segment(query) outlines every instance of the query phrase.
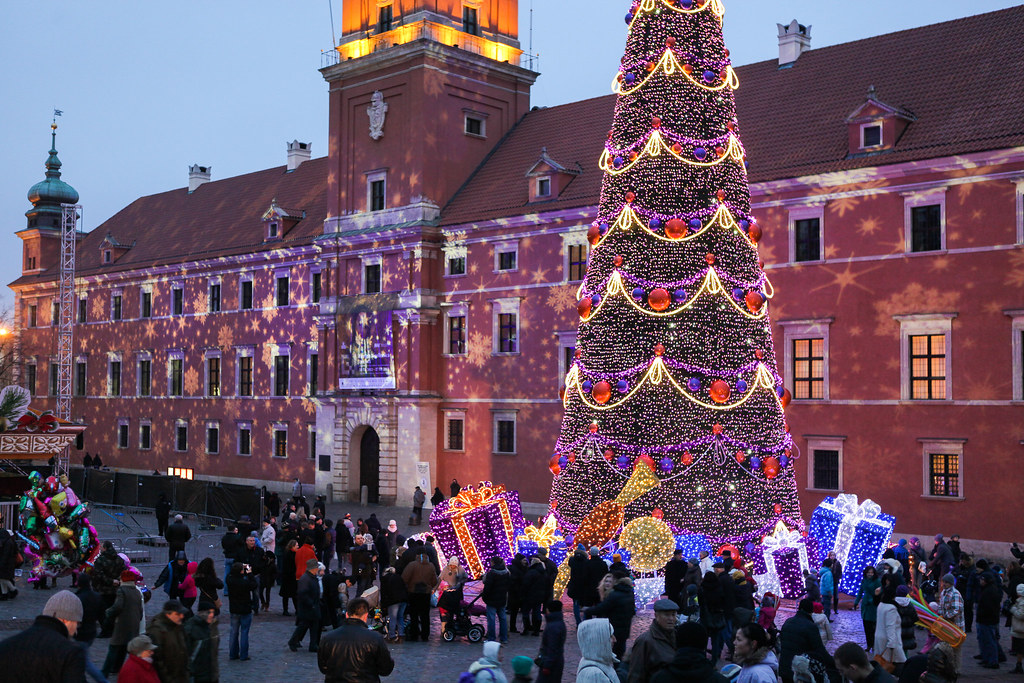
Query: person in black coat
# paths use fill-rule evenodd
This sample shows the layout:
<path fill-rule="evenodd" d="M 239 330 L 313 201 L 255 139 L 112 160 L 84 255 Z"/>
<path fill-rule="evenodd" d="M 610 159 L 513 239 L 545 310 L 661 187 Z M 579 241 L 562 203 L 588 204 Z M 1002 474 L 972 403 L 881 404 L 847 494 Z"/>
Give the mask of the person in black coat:
<path fill-rule="evenodd" d="M 585 590 L 583 598 L 583 605 L 586 607 L 597 605 L 601 600 L 598 588 L 605 575 L 609 573 L 608 565 L 601 559 L 599 549 L 595 547 L 591 547 L 586 565 L 585 577 Z"/>
<path fill-rule="evenodd" d="M 181 514 L 174 516 L 174 522 L 170 524 L 164 534 L 164 538 L 168 541 L 168 561 L 173 560 L 177 552 L 184 551 L 187 543 L 191 538 L 191 532 L 188 526 L 184 522 Z"/>
<path fill-rule="evenodd" d="M 590 605 L 584 605 L 582 601 L 587 591 L 587 553 L 580 545 L 568 561 L 569 577 L 566 587 L 566 594 L 573 602 L 573 612 L 577 627 L 582 620 L 582 608 Z"/>
<path fill-rule="evenodd" d="M 508 567 L 510 574 L 510 586 L 507 607 L 509 618 L 509 631 L 513 633 L 519 633 L 516 624 L 522 603 L 522 598 L 524 577 L 528 567 L 528 559 L 520 553 L 516 553 Z M 526 625 L 527 618 L 524 610 L 523 617 L 524 627 L 523 631 L 524 635 L 527 631 Z"/>
<path fill-rule="evenodd" d="M 3 681 L 85 681 L 86 652 L 71 640 L 83 618 L 82 602 L 72 592 L 64 590 L 56 593 L 48 600 L 42 611 L 29 628 L 0 642 L 0 661 L 3 667 Z"/>
<path fill-rule="evenodd" d="M 482 592 L 480 596 L 486 606 L 487 630 L 486 636 L 487 640 L 495 640 L 495 618 L 499 620 L 499 635 L 501 644 L 508 641 L 508 624 L 506 611 L 509 589 L 511 585 L 511 575 L 505 564 L 504 560 L 499 556 L 491 557 L 489 570 L 484 575 Z"/>
<path fill-rule="evenodd" d="M 6 600 L 15 598 L 18 592 L 14 585 L 15 574 L 19 550 L 16 542 L 10 533 L 5 528 L 0 528 L 0 600 Z"/>
<path fill-rule="evenodd" d="M 347 617 L 341 626 L 327 634 L 323 639 L 318 655 L 318 667 L 328 682 L 347 680 L 360 681 L 379 681 L 381 676 L 387 676 L 394 670 L 394 663 L 383 637 L 379 634 L 367 628 L 367 619 L 369 612 L 369 605 L 365 599 L 355 598 L 349 603 Z"/>
<path fill-rule="evenodd" d="M 615 583 L 605 599 L 597 605 L 585 609 L 584 613 L 587 618 L 594 617 L 604 617 L 608 619 L 613 629 L 614 640 L 613 651 L 618 658 L 622 659 L 626 649 L 626 644 L 630 634 L 631 625 L 635 612 L 635 598 L 631 578 L 617 574 Z"/>
<path fill-rule="evenodd" d="M 552 600 L 546 606 L 546 624 L 543 635 L 539 655 L 539 673 L 534 683 L 561 683 L 564 665 L 564 648 L 566 637 L 566 628 L 563 617 L 563 605 L 560 601 Z"/>
<path fill-rule="evenodd" d="M 716 575 L 709 571 L 704 576 L 699 588 L 700 623 L 704 625 L 711 641 L 711 660 L 717 662 L 721 654 L 721 650 L 725 643 L 726 624 L 728 620 L 726 614 L 722 587 Z"/>
<path fill-rule="evenodd" d="M 435 507 L 445 500 L 444 494 L 441 491 L 439 487 L 435 487 L 434 492 L 430 499 L 431 503 Z"/>
<path fill-rule="evenodd" d="M 339 589 L 343 584 L 347 585 L 346 577 L 338 571 L 328 572 L 324 571 L 321 578 L 323 593 L 321 597 L 321 624 L 330 624 L 332 629 L 337 628 L 340 622 L 340 617 L 339 613 L 342 608 L 342 603 Z"/>
<path fill-rule="evenodd" d="M 984 571 L 979 578 L 980 588 L 975 617 L 982 668 L 997 669 L 999 662 L 1006 661 L 1006 656 L 999 643 L 998 626 L 1001 614 L 1001 606 L 1003 594 L 999 581 L 991 571 Z"/>
<path fill-rule="evenodd" d="M 682 557 L 682 549 L 676 549 L 671 560 L 665 565 L 665 593 L 667 597 L 678 605 L 686 604 L 681 599 L 683 588 L 683 581 L 689 565 Z"/>
<path fill-rule="evenodd" d="M 457 480 L 453 478 L 453 479 L 450 485 L 450 497 L 454 498 L 458 495 L 461 490 L 461 486 Z"/>
<path fill-rule="evenodd" d="M 780 632 L 781 654 L 779 660 L 779 675 L 784 683 L 794 683 L 792 664 L 795 655 L 806 655 L 824 665 L 831 680 L 838 681 L 838 673 L 833 659 L 824 646 L 817 626 L 812 619 L 814 601 L 809 598 L 805 598 L 800 601 L 796 614 L 784 623 Z"/>
<path fill-rule="evenodd" d="M 685 622 L 676 627 L 675 633 L 677 648 L 675 657 L 669 665 L 659 671 L 650 679 L 650 683 L 677 683 L 682 682 L 725 683 L 729 680 L 716 671 L 715 667 L 708 659 L 706 653 L 709 637 L 707 630 L 698 622 Z"/>
<path fill-rule="evenodd" d="M 158 525 L 158 534 L 162 536 L 164 535 L 168 527 L 169 514 L 171 510 L 171 504 L 167 499 L 165 493 L 160 492 L 155 508 L 155 515 Z"/>
<path fill-rule="evenodd" d="M 229 641 L 229 659 L 233 660 L 237 659 L 248 660 L 248 634 L 252 623 L 254 611 L 253 591 L 257 585 L 257 581 L 251 570 L 240 563 L 233 563 L 231 572 L 226 578 L 226 592 L 228 597 L 231 625 Z"/>
<path fill-rule="evenodd" d="M 388 615 L 387 635 L 384 640 L 396 642 L 402 642 L 405 635 L 405 614 L 408 603 L 408 589 L 400 573 L 393 567 L 389 567 L 385 572 L 381 584 L 381 609 L 386 611 Z"/>
<path fill-rule="evenodd" d="M 544 605 L 553 600 L 554 585 L 557 579 L 558 571 L 558 566 L 548 556 L 548 548 L 540 547 L 537 552 L 537 557 L 539 557 L 544 564 L 545 574 L 545 587 Z"/>
<path fill-rule="evenodd" d="M 733 626 L 734 612 L 737 605 L 737 593 L 734 579 L 731 575 L 732 563 L 731 559 L 725 559 L 721 562 L 715 563 L 713 567 L 722 590 L 722 596 L 724 611 L 726 619 L 726 626 L 723 635 L 724 641 L 731 657 L 734 651 L 733 632 Z"/>
<path fill-rule="evenodd" d="M 309 559 L 306 564 L 306 570 L 298 582 L 296 598 L 296 627 L 288 642 L 288 646 L 293 652 L 297 650 L 308 629 L 310 635 L 309 652 L 316 652 L 318 648 L 320 639 L 320 619 L 321 615 L 320 602 L 320 586 L 317 578 L 318 562 L 314 559 Z"/>
<path fill-rule="evenodd" d="M 78 576 L 76 595 L 82 603 L 83 611 L 83 617 L 74 636 L 74 640 L 86 653 L 86 671 L 95 681 L 100 681 L 105 678 L 88 656 L 88 651 L 98 634 L 98 624 L 103 620 L 106 608 L 102 598 L 91 587 L 91 577 L 84 573 Z"/>
<path fill-rule="evenodd" d="M 530 561 L 529 567 L 524 574 L 521 605 L 523 611 L 524 635 L 530 633 L 535 636 L 539 636 L 541 628 L 541 613 L 547 591 L 547 577 L 543 560 L 535 555 Z"/>

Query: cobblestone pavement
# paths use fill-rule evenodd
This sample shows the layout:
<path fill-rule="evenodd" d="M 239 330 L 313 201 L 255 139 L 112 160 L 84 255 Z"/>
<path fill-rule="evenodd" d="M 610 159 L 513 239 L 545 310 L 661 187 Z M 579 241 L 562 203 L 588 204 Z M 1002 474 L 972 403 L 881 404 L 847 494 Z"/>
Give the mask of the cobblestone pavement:
<path fill-rule="evenodd" d="M 250 661 L 227 661 L 227 625 L 226 614 L 220 628 L 222 640 L 220 650 L 222 683 L 248 683 L 286 679 L 292 683 L 310 682 L 324 680 L 317 668 L 316 656 L 303 648 L 293 654 L 285 644 L 294 626 L 293 618 L 281 616 L 281 605 L 275 589 L 272 611 L 256 617 L 250 632 Z M 431 641 L 388 646 L 396 663 L 395 672 L 386 680 L 409 682 L 455 681 L 482 652 L 481 646 L 461 639 L 449 644 L 441 641 L 437 612 L 433 609 Z M 26 590 L 23 579 L 18 579 L 20 594 L 16 600 L 0 602 L 0 639 L 28 626 L 54 591 Z M 851 598 L 841 601 L 833 626 L 835 639 L 827 645 L 830 651 L 849 639 L 864 645 L 864 635 L 858 611 L 853 611 Z M 977 639 L 972 632 L 964 645 L 962 681 L 1006 681 L 1013 662 L 1003 665 L 1000 671 L 983 670 L 973 658 L 978 652 Z M 511 658 L 517 655 L 536 656 L 540 638 L 511 634 L 509 644 L 503 650 L 504 670 L 511 681 Z M 571 607 L 567 600 L 565 618 L 567 629 L 565 681 L 574 681 L 579 655 Z M 383 522 L 393 518 L 399 521 L 400 530 L 405 532 L 408 510 L 375 507 L 367 509 L 344 506 L 355 517 L 374 511 Z M 163 551 L 158 549 L 154 557 L 158 562 L 139 565 L 151 587 L 162 567 Z M 634 637 L 648 628 L 653 616 L 650 612 L 640 612 L 634 621 L 632 632 Z M 99 667 L 105 657 L 108 640 L 96 640 L 90 653 L 92 659 Z M 158 611 L 164 596 L 158 589 L 147 607 L 147 616 L 152 618 Z M 785 603 L 776 620 L 780 626 L 792 613 L 792 607 Z M 1004 627 L 1001 631 L 1003 649 L 1009 650 L 1009 630 Z M 331 505 L 328 516 L 338 518 L 343 505 Z M 221 568 L 219 546 L 209 553 Z M 59 579 L 58 588 L 69 588 L 70 578 Z M 927 633 L 918 628 L 918 642 L 923 644 Z M 155 520 L 143 517 L 141 521 L 152 524 L 155 534 Z M 474 620 L 483 625 L 486 619 L 479 617 Z M 424 527 L 412 527 L 413 531 L 424 530 Z"/>

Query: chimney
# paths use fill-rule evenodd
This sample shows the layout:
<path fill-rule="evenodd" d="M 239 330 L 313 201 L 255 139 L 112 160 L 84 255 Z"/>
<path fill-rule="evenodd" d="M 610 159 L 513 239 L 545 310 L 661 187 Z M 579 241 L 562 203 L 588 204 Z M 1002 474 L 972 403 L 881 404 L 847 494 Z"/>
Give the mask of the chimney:
<path fill-rule="evenodd" d="M 795 62 L 802 53 L 810 49 L 810 39 L 811 26 L 803 26 L 794 19 L 787 27 L 778 23 L 779 51 L 779 68 L 785 67 Z"/>
<path fill-rule="evenodd" d="M 295 140 L 287 144 L 287 172 L 293 171 L 303 163 L 311 158 L 311 143 L 301 142 Z"/>
<path fill-rule="evenodd" d="M 211 180 L 212 167 L 208 166 L 192 165 L 189 168 L 189 194 L 193 193 L 201 185 Z"/>

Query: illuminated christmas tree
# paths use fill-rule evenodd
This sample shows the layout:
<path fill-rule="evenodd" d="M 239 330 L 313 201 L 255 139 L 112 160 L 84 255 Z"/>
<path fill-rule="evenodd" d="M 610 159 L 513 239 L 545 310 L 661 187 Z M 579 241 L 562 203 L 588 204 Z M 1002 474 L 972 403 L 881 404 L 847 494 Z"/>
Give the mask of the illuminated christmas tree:
<path fill-rule="evenodd" d="M 629 30 L 625 54 L 613 86 L 619 96 L 600 165 L 605 174 L 598 217 L 588 234 L 593 249 L 577 306 L 580 316 L 576 358 L 566 377 L 562 430 L 549 466 L 555 475 L 550 503 L 564 530 L 599 541 L 616 522 L 644 518 L 627 536 L 649 538 L 667 523 L 674 534 L 700 534 L 719 542 L 756 542 L 780 521 L 802 528 L 793 464 L 795 452 L 783 412 L 789 398 L 777 371 L 767 304 L 773 293 L 757 252 L 761 231 L 750 212 L 749 189 L 733 91 L 739 85 L 723 41 L 721 0 L 636 0 L 626 18 Z M 636 469 L 645 467 L 647 484 L 619 496 Z"/>

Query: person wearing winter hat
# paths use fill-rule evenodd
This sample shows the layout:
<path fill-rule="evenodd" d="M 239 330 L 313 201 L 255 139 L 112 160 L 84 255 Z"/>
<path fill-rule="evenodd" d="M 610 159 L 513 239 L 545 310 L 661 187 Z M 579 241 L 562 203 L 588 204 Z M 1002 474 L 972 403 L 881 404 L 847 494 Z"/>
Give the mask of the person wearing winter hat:
<path fill-rule="evenodd" d="M 158 647 L 154 653 L 153 662 L 162 683 L 188 683 L 189 676 L 187 666 L 189 657 L 182 625 L 185 619 L 187 610 L 178 600 L 169 600 L 164 603 L 162 611 L 149 622 L 146 633 Z"/>
<path fill-rule="evenodd" d="M 635 639 L 629 658 L 629 683 L 648 683 L 652 675 L 672 662 L 676 653 L 675 630 L 679 608 L 677 603 L 669 599 L 662 598 L 653 603 L 654 618 L 649 629 Z"/>
<path fill-rule="evenodd" d="M 483 648 L 483 656 L 470 665 L 468 672 L 474 675 L 474 683 L 509 683 L 501 668 L 501 644 L 496 641 L 485 641 Z"/>
<path fill-rule="evenodd" d="M 31 627 L 5 640 L 0 643 L 0 661 L 3 667 L 4 680 L 21 681 L 84 681 L 86 667 L 85 662 L 86 652 L 71 640 L 83 618 L 83 604 L 75 594 L 67 590 L 62 590 L 51 596 Z"/>
<path fill-rule="evenodd" d="M 216 683 L 219 679 L 219 664 L 218 660 L 219 634 L 214 624 L 216 620 L 216 609 L 213 603 L 204 599 L 199 602 L 194 616 L 184 623 L 184 628 L 187 649 L 189 653 L 189 673 L 193 683 Z"/>
<path fill-rule="evenodd" d="M 102 668 L 102 673 L 106 677 L 119 671 L 125 659 L 129 642 L 145 629 L 145 618 L 144 597 L 136 583 L 137 577 L 132 571 L 124 570 L 121 575 L 114 602 L 105 612 L 105 622 L 112 624 L 107 655 Z"/>
<path fill-rule="evenodd" d="M 511 662 L 514 677 L 511 683 L 529 683 L 533 680 L 530 676 L 534 664 L 532 660 L 526 656 L 520 655 L 513 658 Z"/>
<path fill-rule="evenodd" d="M 614 639 L 612 625 L 607 618 L 588 618 L 580 624 L 577 630 L 577 639 L 581 656 L 577 671 L 576 683 L 618 683 L 619 679 L 614 666 L 618 661 L 613 652 L 612 645 Z"/>
<path fill-rule="evenodd" d="M 961 630 L 965 629 L 965 611 L 963 595 L 955 588 L 955 577 L 948 573 L 940 580 L 940 591 L 938 600 L 939 606 L 938 614 Z M 961 671 L 962 645 L 953 649 L 954 664 L 957 671 Z"/>
<path fill-rule="evenodd" d="M 147 635 L 140 635 L 132 639 L 127 646 L 128 657 L 118 675 L 118 683 L 159 683 L 160 680 L 153 663 L 153 657 L 157 647 Z"/>
<path fill-rule="evenodd" d="M 708 683 L 726 683 L 727 679 L 721 674 L 717 672 L 707 656 L 709 636 L 704 626 L 698 622 L 684 622 L 675 628 L 676 653 L 671 663 L 653 675 L 650 683 L 675 683 L 679 681 L 700 681 Z"/>

